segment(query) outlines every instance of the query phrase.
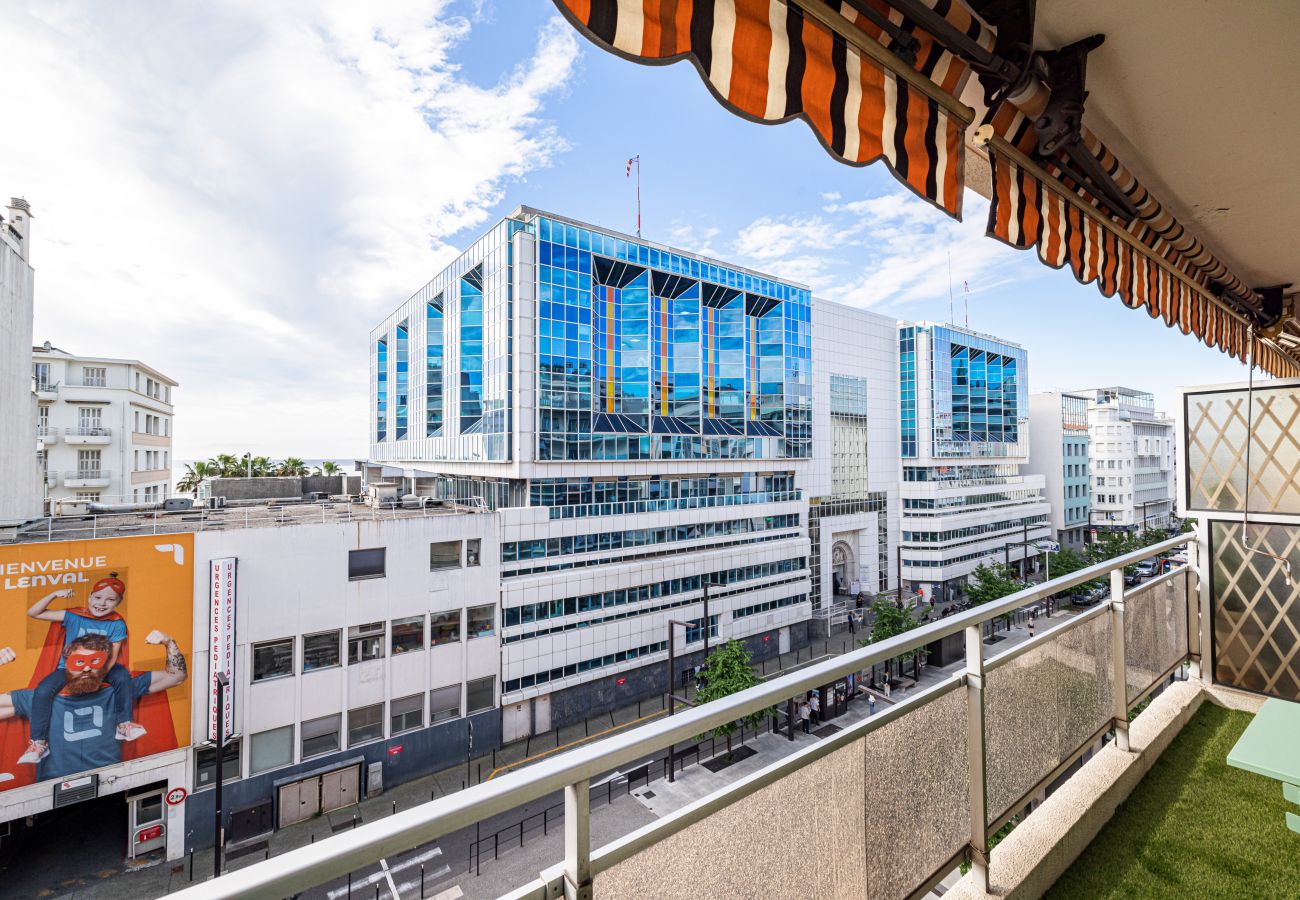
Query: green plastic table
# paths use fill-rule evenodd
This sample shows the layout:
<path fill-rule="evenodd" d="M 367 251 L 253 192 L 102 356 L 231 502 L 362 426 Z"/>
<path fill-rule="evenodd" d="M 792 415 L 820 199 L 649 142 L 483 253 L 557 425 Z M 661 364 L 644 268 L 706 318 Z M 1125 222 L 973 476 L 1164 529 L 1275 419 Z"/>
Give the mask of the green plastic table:
<path fill-rule="evenodd" d="M 1282 782 L 1283 796 L 1287 801 L 1300 805 L 1300 704 L 1270 697 L 1263 705 L 1226 758 L 1229 765 L 1269 777 Z M 1287 811 L 1286 824 L 1290 830 L 1300 833 L 1300 816 Z"/>

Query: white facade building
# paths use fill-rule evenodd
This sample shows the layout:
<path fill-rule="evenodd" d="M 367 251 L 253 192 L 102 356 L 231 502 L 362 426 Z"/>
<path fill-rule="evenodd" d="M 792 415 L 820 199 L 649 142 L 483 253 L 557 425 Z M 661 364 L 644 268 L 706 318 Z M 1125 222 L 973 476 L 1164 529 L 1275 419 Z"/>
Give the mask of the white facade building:
<path fill-rule="evenodd" d="M 828 630 L 841 623 L 859 591 L 868 597 L 896 586 L 900 486 L 897 320 L 829 301 L 813 299 L 813 460 L 803 487 L 809 499 L 809 531 L 812 548 L 813 618 L 819 629 Z"/>
<path fill-rule="evenodd" d="M 192 566 L 192 629 L 172 632 L 189 677 L 167 697 L 187 709 L 191 736 L 155 753 L 92 770 L 102 829 L 119 832 L 130 857 L 157 844 L 169 860 L 212 845 L 217 755 L 209 735 L 214 560 L 234 563 L 231 739 L 226 742 L 223 790 L 229 843 L 348 806 L 402 782 L 464 762 L 472 721 L 478 756 L 500 745 L 498 588 L 500 572 L 496 522 L 491 514 L 464 510 L 375 510 L 355 503 L 266 506 L 53 519 L 32 524 L 6 552 L 6 560 L 71 558 L 68 566 L 110 564 L 127 584 L 123 610 L 136 654 L 165 607 L 172 621 L 190 621 L 181 608 L 191 597 L 142 595 L 137 587 L 149 566 Z M 13 787 L 0 779 L 0 823 L 40 828 L 59 795 L 49 780 Z M 121 569 L 122 546 L 144 531 L 149 559 Z M 92 581 L 107 573 L 92 569 L 72 578 L 79 602 Z M 27 683 L 30 668 L 3 682 L 7 692 Z M 161 796 L 183 788 L 184 804 L 163 806 Z M 137 665 L 145 672 L 161 669 L 162 651 Z M 159 825 L 163 833 L 142 843 L 131 836 Z M 23 590 L 18 577 L 6 579 L 5 592 Z M 158 811 L 162 819 L 140 819 L 145 808 Z M 7 758 L 0 769 L 23 770 Z"/>
<path fill-rule="evenodd" d="M 1077 549 L 1087 541 L 1090 521 L 1090 495 L 1088 401 L 1085 395 L 1056 392 L 1043 392 L 1030 395 L 1029 417 L 1030 453 L 1024 472 L 1044 477 L 1046 497 L 1051 507 L 1051 519 L 1056 542 Z"/>
<path fill-rule="evenodd" d="M 900 441 L 902 461 L 902 570 L 915 596 L 947 600 L 981 563 L 1022 561 L 1037 554 L 1025 544 L 1051 536 L 1050 509 L 1043 496 L 1044 478 L 1021 471 L 1028 458 L 1026 353 L 1020 346 L 953 326 L 927 323 L 899 327 Z"/>
<path fill-rule="evenodd" d="M 47 343 L 31 350 L 31 365 L 37 388 L 36 432 L 44 448 L 47 495 L 57 513 L 61 500 L 118 504 L 161 501 L 170 495 L 174 412 L 173 395 L 177 382 L 138 360 L 82 356 L 69 353 Z"/>
<path fill-rule="evenodd" d="M 27 201 L 15 198 L 10 201 L 5 216 L 0 216 L 0 530 L 41 515 L 41 468 L 38 455 L 35 426 L 36 404 L 28 355 L 32 340 L 34 300 L 34 271 L 30 262 L 31 214 Z"/>
<path fill-rule="evenodd" d="M 1098 531 L 1125 531 L 1168 527 L 1171 523 L 1175 491 L 1174 474 L 1175 470 L 1174 419 L 1156 411 L 1152 394 L 1125 387 L 1109 387 L 1076 391 L 1089 399 L 1090 466 L 1092 479 L 1091 526 Z"/>

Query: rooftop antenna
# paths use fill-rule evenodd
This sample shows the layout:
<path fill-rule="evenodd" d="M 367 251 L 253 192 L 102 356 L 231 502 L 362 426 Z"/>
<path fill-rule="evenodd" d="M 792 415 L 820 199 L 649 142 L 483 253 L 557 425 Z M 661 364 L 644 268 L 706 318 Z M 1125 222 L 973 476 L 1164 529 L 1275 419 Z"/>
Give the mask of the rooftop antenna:
<path fill-rule="evenodd" d="M 1251 472 L 1251 448 L 1253 441 L 1253 385 L 1255 333 L 1254 322 L 1248 324 L 1247 364 L 1248 368 L 1247 408 L 1245 460 L 1245 484 L 1243 504 L 1243 516 L 1241 536 L 1243 549 L 1249 553 L 1269 557 L 1282 565 L 1285 585 L 1291 588 L 1294 584 L 1291 561 L 1286 558 L 1256 547 L 1251 547 L 1249 543 L 1249 505 L 1252 481 Z"/>
<path fill-rule="evenodd" d="M 968 281 L 964 280 L 963 282 L 964 296 L 964 323 L 966 328 L 969 329 L 969 286 Z"/>

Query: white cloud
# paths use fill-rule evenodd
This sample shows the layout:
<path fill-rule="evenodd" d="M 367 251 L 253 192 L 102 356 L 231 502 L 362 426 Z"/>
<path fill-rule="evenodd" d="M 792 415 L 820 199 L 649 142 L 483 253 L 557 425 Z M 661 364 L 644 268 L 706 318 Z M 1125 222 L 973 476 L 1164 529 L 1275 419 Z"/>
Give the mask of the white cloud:
<path fill-rule="evenodd" d="M 838 193 L 823 193 L 821 213 L 811 216 L 761 217 L 741 230 L 733 248 L 736 255 L 757 268 L 810 285 L 819 296 L 861 307 L 883 307 L 948 298 L 950 287 L 959 300 L 965 281 L 973 294 L 995 288 L 1009 280 L 1000 270 L 1017 265 L 1017 254 L 984 235 L 987 202 L 972 193 L 966 196 L 965 220 L 959 223 L 901 190 L 878 196 L 846 200 Z M 1037 274 L 1036 267 L 1016 272 L 1019 279 Z"/>
<path fill-rule="evenodd" d="M 721 232 L 720 228 L 683 222 L 677 219 L 668 226 L 667 233 L 669 244 L 705 256 L 717 256 L 719 251 L 715 248 L 712 242 Z"/>
<path fill-rule="evenodd" d="M 545 102 L 563 91 L 580 55 L 574 32 L 557 18 L 539 34 L 533 54 L 488 84 L 469 79 L 456 63 L 456 51 L 474 25 L 448 14 L 448 0 L 413 3 L 257 3 L 250 0 L 169 8 L 165 15 L 146 2 L 88 5 L 43 1 L 7 10 L 0 31 L 13 88 L 0 94 L 0 114 L 10 126 L 0 148 L 1 190 L 28 197 L 35 211 L 33 253 L 37 276 L 37 342 L 48 339 L 70 351 L 141 358 L 178 379 L 177 456 L 203 455 L 227 448 L 309 456 L 365 451 L 366 363 L 363 335 L 382 316 L 454 255 L 449 236 L 484 224 L 509 182 L 547 164 L 566 146 L 543 116 Z M 473 13 L 490 17 L 492 5 L 479 3 Z"/>

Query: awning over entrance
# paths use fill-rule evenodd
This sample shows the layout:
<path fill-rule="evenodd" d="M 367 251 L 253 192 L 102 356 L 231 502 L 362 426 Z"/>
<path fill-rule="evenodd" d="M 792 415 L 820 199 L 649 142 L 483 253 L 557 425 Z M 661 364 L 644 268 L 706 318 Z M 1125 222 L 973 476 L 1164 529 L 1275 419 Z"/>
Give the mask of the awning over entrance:
<path fill-rule="evenodd" d="M 966 174 L 975 171 L 970 187 L 991 198 L 987 234 L 1018 248 L 1036 248 L 1041 261 L 1058 269 L 1068 265 L 1078 280 L 1244 361 L 1248 357 L 1274 376 L 1300 376 L 1300 337 L 1290 285 L 1265 281 L 1285 275 L 1292 259 L 1250 259 L 1245 269 L 1209 249 L 1224 238 L 1202 207 L 1213 200 L 1216 170 L 1179 182 L 1196 200 L 1158 198 L 1166 165 L 1185 173 L 1182 161 L 1144 156 L 1139 135 L 1114 133 L 1111 101 L 1125 114 L 1162 115 L 1168 106 L 1184 114 L 1184 128 L 1198 128 L 1203 117 L 1214 117 L 1217 135 L 1232 123 L 1232 108 L 1198 109 L 1186 85 L 1213 92 L 1202 70 L 1136 82 L 1163 30 L 1190 47 L 1210 46 L 1239 23 L 1226 9 L 1216 22 L 1214 3 L 1173 20 L 1156 9 L 1110 0 L 1089 4 L 1084 12 L 1063 0 L 561 0 L 554 2 L 592 41 L 628 59 L 655 65 L 689 58 L 724 106 L 753 121 L 775 123 L 803 117 L 836 159 L 858 166 L 882 160 L 901 183 L 950 214 L 959 217 Z M 1101 92 L 1087 81 L 1089 55 L 1102 46 L 1102 32 L 1116 32 L 1122 56 L 1098 54 Z M 1125 151 L 1125 161 L 1084 124 L 1085 99 L 1089 113 Z M 1255 10 L 1250 16 L 1295 31 L 1285 9 Z M 1300 202 L 1300 184 L 1289 170 L 1273 192 Z M 1269 196 L 1234 180 L 1225 190 L 1268 206 Z M 1239 253 L 1255 245 L 1233 235 L 1225 242 Z M 1218 58 L 1192 58 L 1187 65 L 1213 69 Z M 1280 217 L 1270 230 L 1288 228 Z M 1202 159 L 1188 143 L 1188 156 Z"/>

